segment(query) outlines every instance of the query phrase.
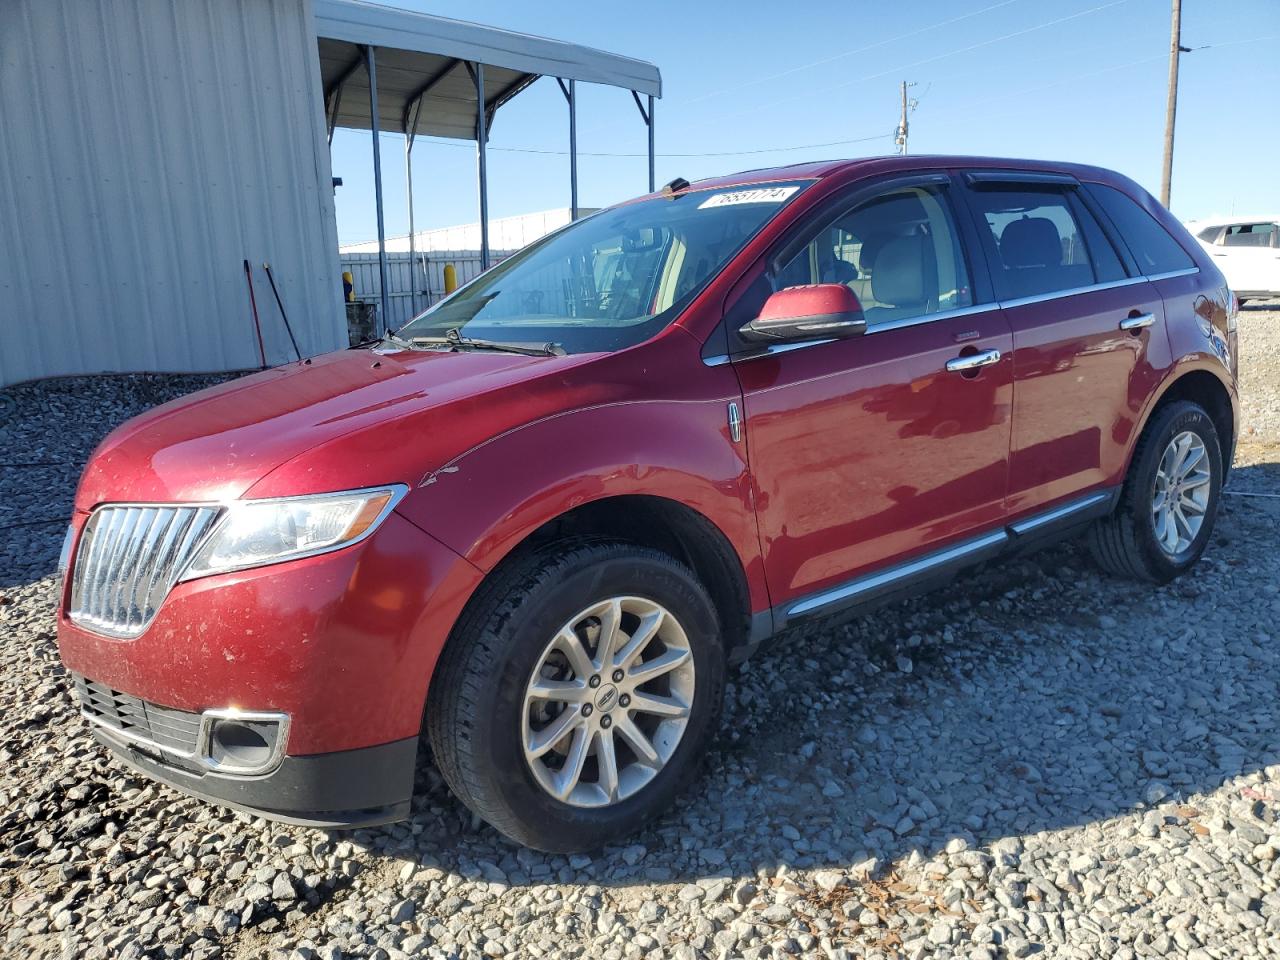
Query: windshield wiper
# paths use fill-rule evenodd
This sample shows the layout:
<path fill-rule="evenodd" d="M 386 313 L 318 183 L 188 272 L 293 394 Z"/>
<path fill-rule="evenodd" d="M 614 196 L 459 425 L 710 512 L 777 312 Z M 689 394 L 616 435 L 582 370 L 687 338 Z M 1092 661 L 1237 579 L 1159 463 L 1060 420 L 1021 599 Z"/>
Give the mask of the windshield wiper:
<path fill-rule="evenodd" d="M 412 349 L 412 344 L 410 341 L 398 336 L 394 331 L 389 330 L 381 337 L 366 342 L 377 343 L 388 342 L 407 349 Z"/>
<path fill-rule="evenodd" d="M 425 337 L 419 336 L 411 337 L 409 342 L 415 345 L 439 345 L 462 349 L 489 350 L 531 356 L 565 356 L 566 352 L 563 346 L 554 342 L 547 342 L 541 345 L 526 343 L 508 342 L 467 337 L 460 335 L 456 328 L 449 330 L 444 337 Z"/>

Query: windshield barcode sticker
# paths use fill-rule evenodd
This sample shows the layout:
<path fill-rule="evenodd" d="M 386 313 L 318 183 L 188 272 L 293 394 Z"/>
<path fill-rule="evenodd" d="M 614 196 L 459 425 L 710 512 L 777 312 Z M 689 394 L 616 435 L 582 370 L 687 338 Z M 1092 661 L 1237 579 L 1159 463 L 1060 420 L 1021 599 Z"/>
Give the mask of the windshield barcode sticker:
<path fill-rule="evenodd" d="M 760 188 L 717 194 L 713 195 L 699 204 L 698 209 L 710 208 L 738 204 L 763 203 L 781 203 L 797 191 L 799 186 Z"/>

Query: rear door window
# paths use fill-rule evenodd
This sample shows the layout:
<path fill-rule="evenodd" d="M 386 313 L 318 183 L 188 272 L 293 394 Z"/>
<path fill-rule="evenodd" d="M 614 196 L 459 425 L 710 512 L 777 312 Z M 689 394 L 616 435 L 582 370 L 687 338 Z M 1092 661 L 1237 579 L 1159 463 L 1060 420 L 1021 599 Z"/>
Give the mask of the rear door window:
<path fill-rule="evenodd" d="M 1090 183 L 1084 187 L 1114 224 L 1144 274 L 1149 275 L 1171 272 L 1195 267 L 1195 262 L 1174 237 L 1152 216 L 1130 197 L 1117 189 L 1100 184 Z"/>
<path fill-rule="evenodd" d="M 1124 272 L 1114 248 L 1083 206 L 1073 197 L 1071 189 L 1048 185 L 986 183 L 969 193 L 977 218 L 986 225 L 989 258 L 998 296 L 1008 299 L 1050 294 L 1123 278 Z"/>

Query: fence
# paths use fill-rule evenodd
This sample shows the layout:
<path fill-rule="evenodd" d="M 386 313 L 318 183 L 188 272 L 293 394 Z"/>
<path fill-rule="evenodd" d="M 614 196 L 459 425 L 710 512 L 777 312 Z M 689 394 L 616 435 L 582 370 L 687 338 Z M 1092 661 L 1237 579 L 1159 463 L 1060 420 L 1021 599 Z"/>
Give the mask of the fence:
<path fill-rule="evenodd" d="M 479 252 L 473 250 L 420 252 L 416 254 L 419 264 L 417 275 L 417 308 L 419 312 L 441 299 L 444 294 L 444 268 L 446 264 L 454 264 L 459 286 L 481 273 Z M 408 321 L 413 315 L 414 270 L 407 252 L 388 252 L 387 257 L 388 279 L 388 317 L 383 319 L 383 323 L 393 329 Z M 359 253 L 340 253 L 341 269 L 352 273 L 355 295 L 358 300 L 378 302 L 381 294 L 380 272 L 377 254 Z M 494 251 L 490 258 L 495 263 L 509 255 L 512 251 Z"/>

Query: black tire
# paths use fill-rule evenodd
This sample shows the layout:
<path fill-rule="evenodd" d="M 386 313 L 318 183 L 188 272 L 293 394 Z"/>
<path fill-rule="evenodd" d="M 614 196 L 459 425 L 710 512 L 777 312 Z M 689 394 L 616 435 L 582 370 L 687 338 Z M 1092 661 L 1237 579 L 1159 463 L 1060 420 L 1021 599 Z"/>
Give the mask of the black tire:
<path fill-rule="evenodd" d="M 717 615 L 709 595 L 687 567 L 661 552 L 628 544 L 580 541 L 543 548 L 506 565 L 481 587 L 455 626 L 433 678 L 426 710 L 427 733 L 438 768 L 451 789 L 469 809 L 513 841 L 547 852 L 566 853 L 592 850 L 629 835 L 670 805 L 690 783 L 719 724 L 727 668 Z M 696 681 L 687 725 L 672 755 L 650 782 L 633 795 L 604 807 L 572 806 L 551 796 L 539 785 L 524 754 L 521 725 L 526 685 L 550 640 L 567 620 L 594 602 L 625 594 L 659 602 L 677 619 L 689 641 Z"/>
<path fill-rule="evenodd" d="M 1212 420 L 1203 408 L 1190 401 L 1176 401 L 1159 408 L 1139 439 L 1117 506 L 1112 514 L 1097 521 L 1089 531 L 1088 542 L 1092 555 L 1104 570 L 1117 575 L 1159 584 L 1167 583 L 1192 567 L 1202 554 L 1212 535 L 1224 473 L 1220 439 Z M 1171 441 L 1185 430 L 1197 434 L 1204 446 L 1210 469 L 1209 497 L 1202 524 L 1189 546 L 1177 554 L 1167 553 L 1158 542 L 1152 506 L 1160 460 Z"/>

